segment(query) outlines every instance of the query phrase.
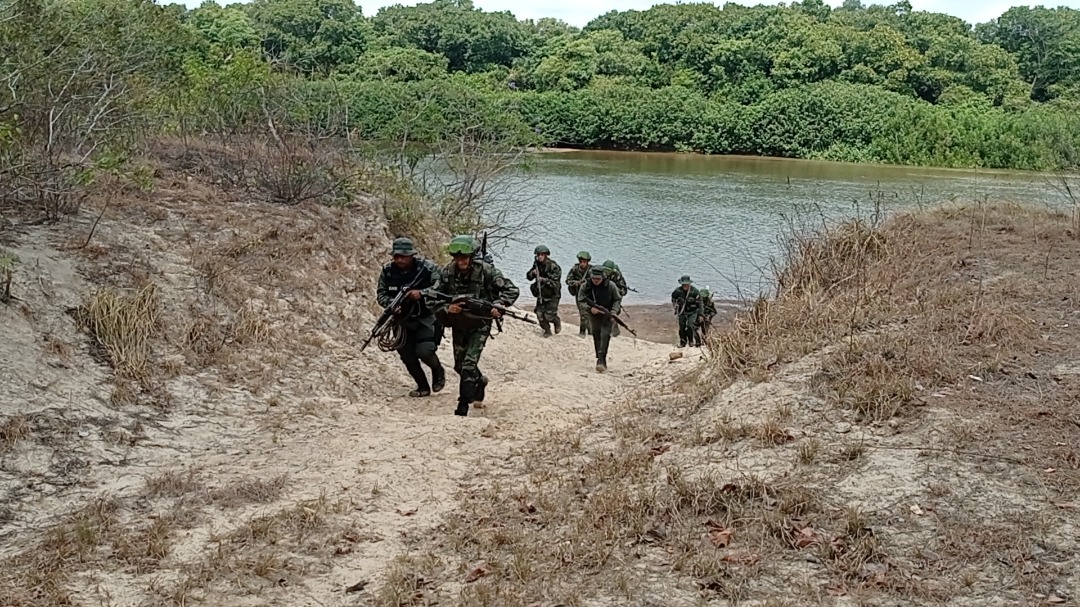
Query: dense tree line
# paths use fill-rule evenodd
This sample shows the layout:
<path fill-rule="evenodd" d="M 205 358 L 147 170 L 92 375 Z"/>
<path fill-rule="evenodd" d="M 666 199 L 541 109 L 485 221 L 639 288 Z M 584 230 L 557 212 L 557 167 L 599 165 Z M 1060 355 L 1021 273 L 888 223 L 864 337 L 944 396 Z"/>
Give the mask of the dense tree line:
<path fill-rule="evenodd" d="M 0 81 L 25 87 L 36 78 L 47 80 L 89 56 L 108 56 L 113 75 L 123 75 L 129 96 L 117 105 L 117 117 L 137 103 L 156 109 L 145 128 L 217 134 L 266 121 L 267 105 L 286 112 L 293 123 L 367 141 L 432 143 L 466 127 L 505 137 L 571 147 L 698 151 L 964 167 L 1044 169 L 1080 164 L 1080 10 L 1015 7 L 988 23 L 973 25 L 944 14 L 913 10 L 906 0 L 887 6 L 848 0 L 836 10 L 817 0 L 774 6 L 693 4 L 659 5 L 644 11 L 610 11 L 579 29 L 553 19 L 519 20 L 509 13 L 479 11 L 470 0 L 439 0 L 413 7 L 391 6 L 367 17 L 351 0 L 261 0 L 224 6 L 209 2 L 189 11 L 180 5 L 160 7 L 145 0 L 2 0 L 0 15 Z M 18 100 L 0 102 L 0 143 L 33 126 L 18 123 Z M 102 83 L 86 82 L 89 93 Z"/>

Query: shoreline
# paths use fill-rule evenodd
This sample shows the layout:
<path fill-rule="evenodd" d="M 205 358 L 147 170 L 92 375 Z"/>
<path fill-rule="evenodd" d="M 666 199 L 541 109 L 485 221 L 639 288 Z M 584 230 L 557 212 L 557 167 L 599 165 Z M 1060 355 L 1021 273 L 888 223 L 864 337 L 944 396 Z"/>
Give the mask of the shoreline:
<path fill-rule="evenodd" d="M 632 304 L 623 306 L 622 320 L 637 332 L 637 339 L 676 346 L 678 342 L 678 324 L 669 304 Z M 575 304 L 559 303 L 559 315 L 563 325 L 562 334 L 577 334 L 579 326 L 579 314 Z M 717 300 L 717 316 L 714 320 L 713 327 L 727 326 L 743 307 L 741 303 Z M 534 314 L 534 301 L 524 305 L 520 302 L 514 306 Z M 634 339 L 633 335 L 623 329 L 617 339 Z"/>

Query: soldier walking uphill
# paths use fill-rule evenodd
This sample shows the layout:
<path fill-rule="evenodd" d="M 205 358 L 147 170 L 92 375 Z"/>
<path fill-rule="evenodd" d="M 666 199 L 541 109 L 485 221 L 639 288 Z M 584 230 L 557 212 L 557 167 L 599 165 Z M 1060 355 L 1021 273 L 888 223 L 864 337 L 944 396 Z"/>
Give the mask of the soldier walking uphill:
<path fill-rule="evenodd" d="M 617 287 L 606 275 L 602 267 L 592 267 L 589 273 L 589 280 L 580 286 L 577 296 L 578 305 L 588 308 L 595 353 L 597 358 L 596 369 L 599 373 L 607 370 L 607 362 L 606 358 L 612 333 L 612 327 L 616 324 L 612 317 L 621 313 L 621 303 L 622 297 Z"/>
<path fill-rule="evenodd" d="M 697 319 L 702 310 L 702 303 L 700 293 L 692 284 L 692 280 L 687 274 L 679 279 L 680 286 L 673 291 L 671 297 L 674 312 L 678 319 L 679 328 L 680 348 L 689 345 L 700 346 L 700 335 L 697 330 Z"/>
<path fill-rule="evenodd" d="M 574 296 L 577 303 L 580 318 L 579 327 L 579 336 L 583 337 L 590 332 L 589 307 L 576 300 L 579 289 L 588 279 L 588 273 L 591 266 L 590 264 L 591 256 L 587 251 L 580 251 L 577 256 L 578 263 L 567 272 L 566 283 L 569 293 Z"/>
<path fill-rule="evenodd" d="M 436 312 L 446 325 L 451 328 L 455 363 L 454 367 L 459 376 L 459 396 L 455 415 L 467 416 L 471 402 L 483 402 L 488 379 L 479 371 L 478 362 L 490 333 L 491 322 L 502 315 L 497 309 L 491 309 L 489 318 L 481 317 L 470 313 L 461 304 L 441 299 L 436 305 Z M 452 297 L 464 295 L 505 306 L 511 306 L 520 296 L 519 289 L 496 268 L 490 263 L 474 258 L 475 242 L 471 236 L 456 236 L 449 245 L 448 250 L 454 260 L 443 268 L 441 292 Z"/>
<path fill-rule="evenodd" d="M 617 265 L 613 260 L 605 260 L 602 265 L 605 275 L 617 288 L 621 296 L 625 297 L 629 290 L 625 279 Z M 612 328 L 612 337 L 618 337 L 621 332 L 618 324 L 614 324 Z"/>
<path fill-rule="evenodd" d="M 698 290 L 702 300 L 702 310 L 697 322 L 700 327 L 702 340 L 707 336 L 711 328 L 713 320 L 717 314 L 717 310 L 714 302 L 708 289 Z"/>
<path fill-rule="evenodd" d="M 416 382 L 417 388 L 408 394 L 413 397 L 424 397 L 441 390 L 445 384 L 445 371 L 437 356 L 437 321 L 424 296 L 440 288 L 440 270 L 433 262 L 418 255 L 411 240 L 407 238 L 398 238 L 392 244 L 393 261 L 385 265 L 380 275 L 377 288 L 377 300 L 385 309 L 405 286 L 414 285 L 403 301 L 393 313 L 398 317 L 404 337 L 397 351 L 408 372 Z M 421 361 L 432 369 L 432 379 L 429 383 Z M 419 277 L 419 281 L 413 285 L 413 281 Z"/>
<path fill-rule="evenodd" d="M 526 280 L 534 281 L 530 285 L 531 292 L 536 299 L 535 311 L 542 329 L 544 337 L 550 337 L 552 325 L 556 334 L 561 332 L 561 321 L 558 315 L 558 308 L 561 295 L 561 285 L 562 273 L 561 268 L 554 260 L 550 259 L 550 251 L 547 246 L 540 245 L 535 248 L 534 252 L 535 258 L 533 266 L 526 274 Z"/>

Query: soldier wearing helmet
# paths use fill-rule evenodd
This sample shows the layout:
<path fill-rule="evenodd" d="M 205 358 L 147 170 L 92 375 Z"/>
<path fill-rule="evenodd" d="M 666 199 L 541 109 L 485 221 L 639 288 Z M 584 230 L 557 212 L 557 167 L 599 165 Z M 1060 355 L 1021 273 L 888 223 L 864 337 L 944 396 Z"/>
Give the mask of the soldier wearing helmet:
<path fill-rule="evenodd" d="M 534 249 L 534 263 L 531 269 L 526 273 L 526 280 L 534 281 L 530 285 L 530 291 L 536 299 L 535 313 L 544 332 L 544 337 L 550 337 L 552 326 L 556 334 L 561 331 L 561 321 L 558 315 L 558 308 L 561 295 L 561 285 L 562 273 L 561 268 L 555 261 L 550 258 L 550 251 L 547 246 L 540 245 Z"/>
<path fill-rule="evenodd" d="M 491 319 L 480 319 L 467 314 L 459 304 L 439 300 L 435 306 L 436 313 L 451 330 L 455 363 L 454 367 L 459 376 L 459 396 L 455 415 L 467 416 L 471 403 L 482 403 L 485 397 L 488 380 L 478 368 L 478 363 L 490 332 Z M 475 238 L 467 236 L 454 236 L 447 249 L 453 260 L 443 268 L 441 292 L 450 296 L 464 295 L 507 306 L 513 305 L 520 295 L 519 289 L 492 264 L 476 257 Z M 494 320 L 500 317 L 499 311 L 492 308 L 491 315 Z"/>
<path fill-rule="evenodd" d="M 592 267 L 589 272 L 587 281 L 581 285 L 577 295 L 577 301 L 588 309 L 595 352 L 597 358 L 596 367 L 597 372 L 604 373 L 607 369 L 607 355 L 613 327 L 617 325 L 610 315 L 618 315 L 621 311 L 621 295 L 615 284 L 610 281 L 602 267 Z M 602 307 L 608 314 L 601 312 Z"/>
<path fill-rule="evenodd" d="M 699 317 L 698 323 L 701 332 L 702 338 L 705 338 L 711 328 L 713 320 L 717 314 L 717 309 L 708 288 L 699 290 L 702 302 L 702 311 Z"/>
<path fill-rule="evenodd" d="M 576 297 L 581 286 L 585 283 L 588 278 L 588 273 L 591 266 L 591 255 L 586 251 L 580 251 L 577 255 L 578 262 L 567 272 L 566 283 L 570 294 L 575 297 L 578 308 L 580 318 L 579 325 L 579 336 L 583 337 L 590 332 L 591 323 L 589 319 L 589 311 L 588 306 L 583 305 Z"/>
<path fill-rule="evenodd" d="M 392 245 L 392 262 L 385 265 L 379 277 L 376 294 L 378 303 L 385 308 L 389 305 L 403 287 L 409 286 L 419 273 L 423 274 L 415 289 L 409 291 L 403 304 L 394 312 L 398 318 L 404 337 L 397 351 L 408 372 L 417 384 L 417 388 L 408 394 L 412 397 L 425 397 L 442 390 L 445 384 L 445 371 L 436 354 L 439 328 L 434 314 L 423 294 L 440 290 L 440 270 L 433 262 L 420 256 L 409 238 L 396 238 Z M 431 368 L 432 378 L 430 384 L 421 363 Z"/>
<path fill-rule="evenodd" d="M 628 291 L 628 286 L 616 263 L 611 260 L 605 260 L 602 265 L 605 276 L 615 285 L 618 290 L 621 297 L 625 297 Z M 618 337 L 621 333 L 619 324 L 613 324 L 612 331 L 612 337 Z"/>

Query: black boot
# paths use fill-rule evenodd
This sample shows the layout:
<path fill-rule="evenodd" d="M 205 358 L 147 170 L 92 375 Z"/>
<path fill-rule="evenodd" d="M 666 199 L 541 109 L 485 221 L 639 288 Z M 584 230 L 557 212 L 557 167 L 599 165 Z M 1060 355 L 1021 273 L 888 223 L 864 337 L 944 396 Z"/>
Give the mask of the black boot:
<path fill-rule="evenodd" d="M 467 416 L 469 409 L 469 405 L 475 395 L 475 384 L 471 381 L 465 380 L 461 380 L 459 384 L 459 395 L 457 407 L 454 413 L 457 416 Z"/>
<path fill-rule="evenodd" d="M 486 387 L 488 384 L 488 377 L 481 375 L 480 380 L 476 387 L 472 400 L 474 402 L 481 403 L 484 401 L 486 394 Z"/>
<path fill-rule="evenodd" d="M 606 360 L 603 358 L 598 358 L 596 365 L 596 372 L 603 373 L 607 371 Z"/>
<path fill-rule="evenodd" d="M 548 321 L 544 320 L 540 320 L 539 324 L 543 331 L 543 337 L 549 337 L 552 335 Z"/>
<path fill-rule="evenodd" d="M 418 387 L 409 393 L 409 397 L 424 397 L 431 395 L 431 388 L 426 375 L 418 358 L 407 358 L 404 362 L 407 370 L 416 383 Z"/>
<path fill-rule="evenodd" d="M 454 416 L 467 416 L 469 411 L 469 403 L 466 401 L 459 400 L 456 408 L 454 412 Z"/>
<path fill-rule="evenodd" d="M 561 319 L 557 317 L 553 320 L 553 324 L 554 332 L 555 334 L 559 334 L 561 331 Z"/>

